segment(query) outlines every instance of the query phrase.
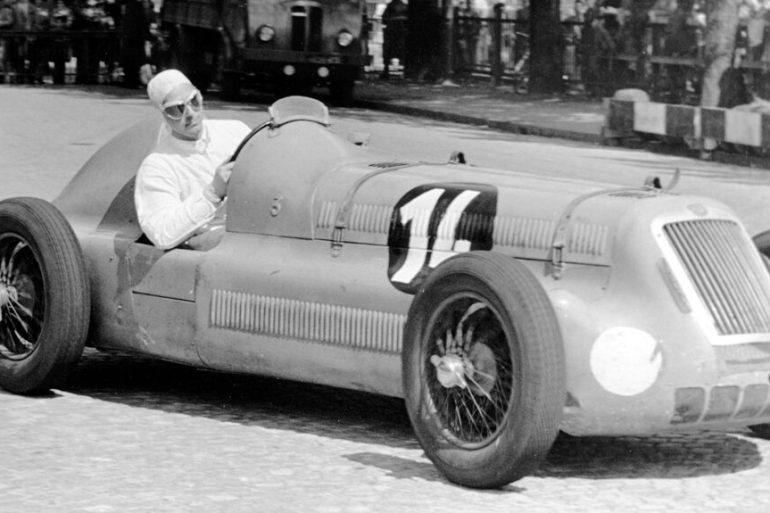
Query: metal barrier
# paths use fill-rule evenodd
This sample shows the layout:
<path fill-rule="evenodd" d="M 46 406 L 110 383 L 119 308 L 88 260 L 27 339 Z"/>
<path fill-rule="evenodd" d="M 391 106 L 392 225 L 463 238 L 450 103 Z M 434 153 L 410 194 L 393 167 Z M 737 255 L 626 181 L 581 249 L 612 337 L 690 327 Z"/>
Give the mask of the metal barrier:
<path fill-rule="evenodd" d="M 752 107 L 729 109 L 670 104 L 654 102 L 605 99 L 606 115 L 602 136 L 607 141 L 641 136 L 655 136 L 680 141 L 695 150 L 700 150 L 702 156 L 707 156 L 709 151 L 726 144 L 730 145 L 730 150 L 751 150 L 754 154 L 763 155 L 770 151 L 770 113 L 752 110 Z"/>
<path fill-rule="evenodd" d="M 41 83 L 48 82 L 56 84 L 72 83 L 93 84 L 113 81 L 112 75 L 119 60 L 123 39 L 120 33 L 112 31 L 31 31 L 0 30 L 0 83 Z"/>

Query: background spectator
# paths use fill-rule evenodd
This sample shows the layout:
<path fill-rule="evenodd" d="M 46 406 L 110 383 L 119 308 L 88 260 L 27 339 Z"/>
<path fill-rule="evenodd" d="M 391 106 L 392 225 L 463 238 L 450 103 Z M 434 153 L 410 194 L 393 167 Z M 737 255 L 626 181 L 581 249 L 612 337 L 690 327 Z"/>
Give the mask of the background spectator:
<path fill-rule="evenodd" d="M 65 64 L 70 60 L 71 54 L 71 50 L 68 37 L 63 35 L 51 38 L 51 60 L 53 63 L 53 84 L 65 84 Z M 63 0 L 57 0 L 50 14 L 50 29 L 54 34 L 61 33 L 70 29 L 73 18 L 72 11 Z"/>
<path fill-rule="evenodd" d="M 144 44 L 150 39 L 149 28 L 149 21 L 147 15 L 147 7 L 142 0 L 125 0 L 123 9 L 121 26 L 122 36 L 121 63 L 124 71 L 123 86 L 130 88 L 136 88 L 140 86 L 140 67 L 148 61 Z"/>
<path fill-rule="evenodd" d="M 382 15 L 382 21 L 385 26 L 384 29 L 383 54 L 384 68 L 381 77 L 385 79 L 389 78 L 391 59 L 398 59 L 401 66 L 404 66 L 405 46 L 408 16 L 407 12 L 408 6 L 401 0 L 391 0 Z"/>
<path fill-rule="evenodd" d="M 72 6 L 73 15 L 72 30 L 83 32 L 80 36 L 75 36 L 72 43 L 73 53 L 77 61 L 76 75 L 75 82 L 79 84 L 97 84 L 100 68 L 100 58 L 101 54 L 99 46 L 95 43 L 95 39 L 89 38 L 88 33 L 97 31 L 102 28 L 102 22 L 106 17 L 101 3 L 96 0 L 75 0 Z"/>
<path fill-rule="evenodd" d="M 16 74 L 16 83 L 32 82 L 33 78 L 33 72 L 37 64 L 33 45 L 35 37 L 31 35 L 24 35 L 24 36 L 12 39 L 9 45 L 9 57 L 11 62 L 11 66 Z M 36 19 L 37 15 L 35 5 L 29 0 L 16 0 L 12 7 L 14 23 L 10 28 L 12 30 L 28 32 L 36 28 Z M 29 70 L 26 62 L 29 61 Z"/>
<path fill-rule="evenodd" d="M 9 45 L 5 39 L 0 39 L 0 81 L 4 81 L 9 80 L 9 75 L 12 71 L 11 61 L 9 57 Z M 0 0 L 0 30 L 13 28 L 14 23 L 14 14 L 11 0 Z"/>

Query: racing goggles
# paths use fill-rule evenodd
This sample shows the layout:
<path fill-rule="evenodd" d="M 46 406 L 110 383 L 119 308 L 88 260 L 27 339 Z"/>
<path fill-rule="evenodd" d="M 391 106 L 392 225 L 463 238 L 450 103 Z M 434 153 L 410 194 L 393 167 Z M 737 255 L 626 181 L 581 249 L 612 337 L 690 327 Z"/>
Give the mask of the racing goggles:
<path fill-rule="evenodd" d="M 200 92 L 196 89 L 187 100 L 179 102 L 172 103 L 163 107 L 163 111 L 171 120 L 178 120 L 182 119 L 188 106 L 192 111 L 199 111 L 202 107 L 202 97 Z"/>

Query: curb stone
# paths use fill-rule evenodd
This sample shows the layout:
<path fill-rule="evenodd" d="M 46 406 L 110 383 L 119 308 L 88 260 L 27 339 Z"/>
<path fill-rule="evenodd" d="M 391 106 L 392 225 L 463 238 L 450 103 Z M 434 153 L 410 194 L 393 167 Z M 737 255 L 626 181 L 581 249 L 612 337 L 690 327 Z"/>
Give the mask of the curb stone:
<path fill-rule="evenodd" d="M 516 134 L 558 138 L 597 144 L 601 144 L 603 139 L 601 135 L 582 132 L 549 128 L 523 123 L 490 120 L 479 117 L 464 115 L 405 105 L 396 104 L 384 101 L 378 101 L 361 99 L 354 102 L 355 107 L 365 108 L 419 117 L 425 117 L 436 120 L 482 126 L 487 126 L 493 129 Z"/>

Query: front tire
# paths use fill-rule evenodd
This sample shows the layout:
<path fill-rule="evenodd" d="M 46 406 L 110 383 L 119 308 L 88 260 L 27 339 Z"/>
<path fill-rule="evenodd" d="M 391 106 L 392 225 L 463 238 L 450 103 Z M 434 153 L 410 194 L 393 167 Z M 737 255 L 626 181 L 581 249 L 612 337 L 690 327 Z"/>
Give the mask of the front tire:
<path fill-rule="evenodd" d="M 481 252 L 459 254 L 446 261 L 431 274 L 413 302 L 405 332 L 403 359 L 404 388 L 408 413 L 416 435 L 427 455 L 450 481 L 473 488 L 497 488 L 523 477 L 535 469 L 547 454 L 558 432 L 566 393 L 563 343 L 553 307 L 538 281 L 523 265 L 510 257 Z"/>
<path fill-rule="evenodd" d="M 67 220 L 52 204 L 37 198 L 14 198 L 0 201 L 0 386 L 15 393 L 26 394 L 44 391 L 62 382 L 81 355 L 87 334 L 90 311 L 90 290 L 80 246 Z"/>

